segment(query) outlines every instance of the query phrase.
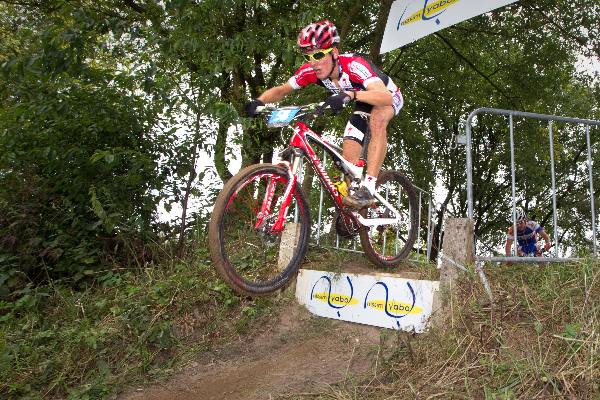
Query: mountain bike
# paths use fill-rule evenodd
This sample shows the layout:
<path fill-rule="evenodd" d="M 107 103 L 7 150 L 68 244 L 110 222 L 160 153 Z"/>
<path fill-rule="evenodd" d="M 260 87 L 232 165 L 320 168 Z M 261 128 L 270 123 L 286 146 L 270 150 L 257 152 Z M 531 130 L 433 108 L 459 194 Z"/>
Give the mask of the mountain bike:
<path fill-rule="evenodd" d="M 209 246 L 211 257 L 218 273 L 233 290 L 242 295 L 256 296 L 268 294 L 285 286 L 295 275 L 306 254 L 311 230 L 310 208 L 299 179 L 305 162 L 309 164 L 333 201 L 337 214 L 335 229 L 346 237 L 360 237 L 360 242 L 366 256 L 374 264 L 381 267 L 394 267 L 409 255 L 416 240 L 418 225 L 418 200 L 411 181 L 398 171 L 381 171 L 378 177 L 374 205 L 358 211 L 344 207 L 342 197 L 358 189 L 363 175 L 367 145 L 363 145 L 362 156 L 357 164 L 349 162 L 341 155 L 342 149 L 326 141 L 307 126 L 307 121 L 322 114 L 322 102 L 307 105 L 276 108 L 268 106 L 259 107 L 257 111 L 266 116 L 268 128 L 293 128 L 289 146 L 281 153 L 279 162 L 255 164 L 242 169 L 224 185 L 216 200 L 209 225 Z M 315 149 L 321 148 L 333 160 L 333 168 L 342 175 L 341 181 L 334 184 Z M 368 144 L 368 134 L 364 140 Z"/>

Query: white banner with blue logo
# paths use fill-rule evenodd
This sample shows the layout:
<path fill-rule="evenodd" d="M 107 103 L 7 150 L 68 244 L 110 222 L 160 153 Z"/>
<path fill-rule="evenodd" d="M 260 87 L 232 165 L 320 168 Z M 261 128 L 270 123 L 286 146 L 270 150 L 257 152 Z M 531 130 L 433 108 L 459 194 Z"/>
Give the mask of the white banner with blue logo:
<path fill-rule="evenodd" d="M 457 23 L 492 10 L 512 3 L 517 0 L 397 0 L 392 4 L 381 47 L 381 53 L 387 52 Z"/>
<path fill-rule="evenodd" d="M 325 317 L 393 329 L 402 330 L 420 333 L 426 330 L 428 321 L 432 313 L 434 292 L 439 290 L 439 282 L 435 281 L 405 279 L 387 274 L 365 275 L 338 273 L 301 269 L 298 275 L 296 289 L 296 297 L 299 303 L 305 306 L 314 314 Z"/>

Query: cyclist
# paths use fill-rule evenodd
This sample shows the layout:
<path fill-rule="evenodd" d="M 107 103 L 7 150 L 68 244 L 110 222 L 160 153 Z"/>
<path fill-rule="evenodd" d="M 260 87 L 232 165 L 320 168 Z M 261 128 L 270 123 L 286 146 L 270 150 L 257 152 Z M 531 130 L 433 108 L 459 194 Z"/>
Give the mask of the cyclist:
<path fill-rule="evenodd" d="M 309 24 L 300 31 L 297 43 L 306 61 L 286 83 L 266 90 L 257 98 L 252 100 L 246 104 L 245 111 L 249 116 L 256 117 L 256 108 L 266 103 L 277 102 L 295 90 L 314 83 L 324 87 L 333 94 L 325 100 L 325 105 L 329 106 L 337 114 L 347 103 L 354 102 L 354 110 L 345 128 L 343 139 L 343 156 L 350 162 L 358 164 L 365 133 L 370 127 L 371 137 L 367 152 L 367 170 L 359 188 L 352 194 L 343 198 L 344 204 L 357 210 L 373 204 L 376 181 L 387 151 L 387 136 L 386 131 L 389 121 L 399 112 L 403 105 L 403 98 L 399 89 L 390 78 L 373 65 L 373 63 L 354 53 L 340 54 L 338 48 L 340 38 L 334 24 L 327 20 Z M 365 113 L 370 114 L 369 123 L 361 116 Z"/>
<path fill-rule="evenodd" d="M 518 208 L 516 211 L 517 233 L 517 243 L 518 241 L 517 254 L 519 257 L 528 256 L 534 256 L 538 257 L 542 255 L 541 245 L 538 241 L 538 234 L 545 240 L 544 250 L 548 250 L 550 247 L 550 238 L 543 228 L 535 221 L 529 220 L 524 210 Z M 513 226 L 508 229 L 506 244 L 505 248 L 506 256 L 510 256 L 513 242 L 514 241 Z"/>

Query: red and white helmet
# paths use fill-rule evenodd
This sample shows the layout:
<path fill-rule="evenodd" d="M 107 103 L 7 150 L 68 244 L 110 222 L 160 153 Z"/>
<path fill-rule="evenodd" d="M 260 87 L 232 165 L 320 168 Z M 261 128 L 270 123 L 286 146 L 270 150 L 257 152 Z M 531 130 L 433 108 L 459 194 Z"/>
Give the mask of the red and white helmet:
<path fill-rule="evenodd" d="M 297 43 L 302 52 L 309 52 L 321 49 L 327 49 L 341 42 L 337 30 L 334 24 L 328 20 L 318 22 L 309 24 L 299 32 Z"/>

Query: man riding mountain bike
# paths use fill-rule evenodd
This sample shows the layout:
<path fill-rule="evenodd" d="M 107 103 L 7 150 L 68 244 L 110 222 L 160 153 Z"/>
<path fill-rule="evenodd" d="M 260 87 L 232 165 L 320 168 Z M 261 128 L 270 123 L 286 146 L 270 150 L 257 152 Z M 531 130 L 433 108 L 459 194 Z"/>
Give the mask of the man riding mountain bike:
<path fill-rule="evenodd" d="M 340 54 L 338 48 L 340 40 L 336 27 L 332 22 L 325 20 L 307 25 L 299 33 L 297 43 L 306 61 L 286 83 L 266 90 L 257 98 L 247 103 L 245 109 L 248 116 L 255 117 L 257 107 L 265 104 L 279 101 L 295 90 L 311 84 L 316 84 L 324 87 L 334 93 L 325 100 L 325 105 L 331 107 L 334 113 L 339 112 L 347 103 L 354 102 L 354 110 L 345 128 L 343 139 L 343 157 L 358 166 L 364 137 L 369 128 L 371 136 L 367 153 L 367 171 L 358 190 L 343 199 L 343 204 L 357 210 L 375 204 L 374 193 L 377 179 L 387 151 L 387 136 L 386 131 L 389 121 L 399 112 L 403 105 L 403 98 L 399 89 L 390 78 L 373 65 L 373 63 L 355 54 Z M 367 120 L 363 117 L 363 113 L 370 114 L 367 127 Z"/>

